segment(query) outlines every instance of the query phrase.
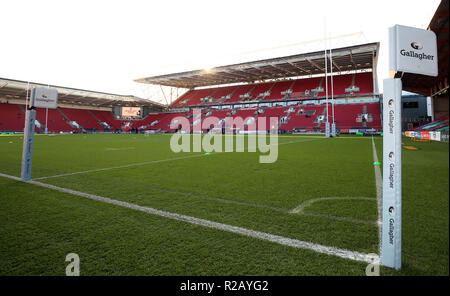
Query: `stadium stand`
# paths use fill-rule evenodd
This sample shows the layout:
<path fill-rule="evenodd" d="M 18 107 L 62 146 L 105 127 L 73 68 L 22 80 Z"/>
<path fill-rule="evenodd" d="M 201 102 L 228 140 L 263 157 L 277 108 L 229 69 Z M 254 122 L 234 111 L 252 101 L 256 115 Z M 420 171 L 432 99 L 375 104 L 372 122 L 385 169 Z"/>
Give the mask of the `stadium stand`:
<path fill-rule="evenodd" d="M 48 126 L 48 130 L 54 132 L 67 132 L 80 130 L 80 127 L 72 126 L 69 124 L 70 120 L 62 113 L 60 112 L 58 107 L 58 109 L 48 109 L 48 116 L 47 120 Z M 46 115 L 46 109 L 38 108 L 36 110 L 36 120 L 40 122 L 40 123 L 45 129 Z M 36 131 L 40 131 L 37 129 L 36 127 Z"/>
<path fill-rule="evenodd" d="M 316 121 L 323 112 L 326 107 L 319 105 L 317 106 L 300 106 L 296 108 L 291 112 L 289 113 L 287 122 L 281 125 L 281 129 L 290 130 L 307 130 L 305 131 L 312 130 L 318 126 Z"/>
<path fill-rule="evenodd" d="M 229 100 L 226 101 L 226 103 L 237 102 L 243 100 L 250 100 L 252 91 L 253 91 L 256 85 L 254 84 L 247 84 L 249 85 L 244 85 L 238 86 L 238 87 L 234 92 Z"/>
<path fill-rule="evenodd" d="M 122 120 L 114 118 L 112 112 L 95 110 L 63 108 L 48 109 L 48 132 L 112 131 L 117 130 L 127 131 L 136 128 L 143 130 L 149 130 L 166 132 L 175 131 L 169 127 L 171 122 L 176 116 L 183 116 L 188 118 L 192 127 L 199 122 L 198 118 L 192 118 L 192 113 L 188 112 L 155 113 L 139 120 Z M 229 110 L 219 110 L 207 108 L 202 108 L 202 119 L 216 117 L 215 124 L 227 117 L 240 117 L 245 121 L 249 118 L 254 118 L 256 122 L 258 117 L 266 118 L 266 127 L 269 127 L 270 117 L 278 117 L 279 129 L 287 131 L 298 130 L 312 131 L 323 127 L 319 117 L 325 114 L 325 104 L 307 104 L 293 105 L 289 107 L 278 107 L 260 108 L 256 107 L 246 108 L 237 108 Z M 335 119 L 337 127 L 342 129 L 359 128 L 368 128 L 381 129 L 380 108 L 379 103 L 371 103 L 363 104 L 335 104 Z M 0 131 L 11 131 L 18 132 L 23 131 L 25 114 L 23 110 L 24 106 L 12 104 L 0 104 Z M 36 127 L 37 133 L 45 130 L 46 110 L 38 108 L 36 120 L 41 124 Z M 235 129 L 244 129 L 244 124 L 238 124 Z M 328 109 L 331 115 L 331 103 Z M 368 114 L 363 121 L 363 114 Z"/>
<path fill-rule="evenodd" d="M 0 103 L 0 131 L 23 131 L 25 114 L 23 110 L 21 109 L 19 105 L 12 104 L 8 104 Z"/>
<path fill-rule="evenodd" d="M 315 78 L 310 78 L 264 83 L 212 88 L 189 91 L 172 104 L 172 108 L 185 107 L 204 106 L 209 104 L 219 104 L 243 102 L 264 101 L 273 101 L 285 99 L 291 100 L 296 99 L 320 98 L 325 96 L 325 78 Z M 368 72 L 353 74 L 335 75 L 333 79 L 335 97 L 361 96 L 364 95 L 370 96 L 374 94 L 372 73 Z M 331 96 L 331 78 L 328 77 L 329 96 Z"/>
<path fill-rule="evenodd" d="M 121 125 L 120 121 L 115 120 L 112 113 L 107 111 L 92 110 L 88 111 L 96 118 L 100 121 L 100 125 L 102 122 L 105 123 L 113 129 L 120 129 Z"/>
<path fill-rule="evenodd" d="M 72 121 L 76 122 L 81 128 L 93 130 L 99 129 L 99 130 L 104 128 L 100 125 L 100 124 L 88 111 L 88 110 L 79 109 L 59 108 L 60 112 L 62 113 L 68 118 Z"/>

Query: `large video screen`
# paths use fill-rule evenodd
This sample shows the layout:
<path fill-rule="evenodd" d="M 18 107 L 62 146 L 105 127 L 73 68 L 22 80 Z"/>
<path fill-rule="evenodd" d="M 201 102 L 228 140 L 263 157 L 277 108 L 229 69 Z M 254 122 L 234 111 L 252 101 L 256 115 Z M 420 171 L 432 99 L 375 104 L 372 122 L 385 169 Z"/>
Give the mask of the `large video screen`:
<path fill-rule="evenodd" d="M 122 117 L 141 117 L 141 107 L 122 107 Z"/>

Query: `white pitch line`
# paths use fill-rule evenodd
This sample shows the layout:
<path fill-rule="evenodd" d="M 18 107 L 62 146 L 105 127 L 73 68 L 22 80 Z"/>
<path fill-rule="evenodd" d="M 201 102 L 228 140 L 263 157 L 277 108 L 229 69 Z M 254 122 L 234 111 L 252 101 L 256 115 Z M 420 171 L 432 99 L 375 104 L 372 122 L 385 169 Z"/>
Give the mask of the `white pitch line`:
<path fill-rule="evenodd" d="M 378 218 L 376 222 L 378 227 L 379 241 L 380 251 L 379 249 L 379 254 L 381 254 L 381 230 L 382 222 L 381 218 L 382 212 L 382 180 L 381 171 L 379 165 L 374 165 L 376 185 L 376 196 L 378 212 Z M 290 213 L 299 214 L 305 214 L 303 211 L 305 207 L 309 206 L 311 203 L 322 200 L 333 199 L 358 199 L 363 200 L 365 199 L 370 200 L 370 198 L 364 197 L 322 197 L 324 198 L 319 198 L 308 200 L 298 206 L 290 211 Z M 375 143 L 374 142 L 373 135 L 372 137 L 373 158 L 374 162 L 378 162 L 378 160 Z M 352 222 L 361 222 L 357 219 Z M 338 218 L 337 216 L 333 218 Z"/>
<path fill-rule="evenodd" d="M 381 246 L 382 224 L 382 177 L 381 172 L 380 165 L 376 165 L 374 164 L 375 177 L 376 183 L 376 194 L 378 209 L 378 218 L 377 225 L 378 223 L 379 243 L 379 254 L 381 254 Z M 372 135 L 372 138 L 373 158 L 374 162 L 378 162 L 378 160 L 376 148 L 374 140 Z"/>
<path fill-rule="evenodd" d="M 129 164 L 125 165 L 111 167 L 96 169 L 81 171 L 69 173 L 60 174 L 56 175 L 33 178 L 33 180 L 41 180 L 45 179 L 62 177 L 75 175 L 89 173 L 104 171 L 108 170 L 126 168 L 130 167 L 141 166 L 149 164 L 158 163 L 177 160 L 192 158 L 204 156 L 204 154 L 197 154 L 195 155 L 191 155 L 183 157 L 178 157 L 166 159 L 149 161 L 145 162 Z M 282 143 L 276 144 L 279 145 L 283 145 L 287 144 L 307 142 L 316 140 L 320 140 L 318 139 L 312 139 L 310 140 L 298 141 Z M 221 153 L 223 152 L 211 152 L 210 155 L 215 154 Z"/>
<path fill-rule="evenodd" d="M 288 212 L 292 214 L 297 214 L 324 217 L 328 217 L 332 219 L 351 222 L 357 223 L 374 224 L 378 224 L 378 222 L 372 222 L 365 220 L 347 217 L 343 217 L 328 215 L 317 214 L 311 213 L 305 213 L 305 208 L 311 205 L 316 202 L 322 201 L 333 200 L 360 200 L 373 201 L 375 198 L 363 197 L 321 197 L 319 198 L 309 199 L 305 201 L 295 208 Z"/>
<path fill-rule="evenodd" d="M 129 150 L 133 150 L 136 148 L 134 147 L 117 148 L 112 148 L 108 147 L 103 150 L 108 151 L 118 151 Z"/>
<path fill-rule="evenodd" d="M 149 161 L 145 162 L 128 164 L 126 165 L 117 166 L 105 168 L 96 169 L 83 171 L 68 173 L 56 175 L 41 177 L 37 178 L 33 178 L 33 180 L 40 180 L 44 179 L 62 177 L 80 174 L 96 172 L 109 170 L 116 169 L 126 168 L 130 167 L 141 166 L 149 164 L 165 162 L 184 159 L 199 157 L 204 156 L 203 154 L 197 154 L 195 155 L 191 155 L 183 157 L 178 157 L 166 159 Z"/>
<path fill-rule="evenodd" d="M 314 203 L 319 201 L 330 200 L 373 200 L 373 198 L 365 197 L 319 197 L 321 198 L 308 199 L 292 210 L 291 209 L 290 213 L 302 213 L 306 207 L 307 207 Z"/>
<path fill-rule="evenodd" d="M 320 138 L 316 139 L 309 139 L 305 140 L 293 141 L 278 143 L 278 145 L 283 145 L 287 144 L 300 143 L 313 141 L 325 139 L 326 138 Z"/>
<path fill-rule="evenodd" d="M 35 181 L 27 181 L 27 183 L 46 188 L 87 198 L 93 200 L 128 208 L 174 220 L 181 221 L 195 225 L 226 231 L 251 237 L 276 243 L 283 245 L 301 249 L 308 249 L 319 253 L 336 256 L 342 258 L 369 263 L 372 263 L 375 258 L 372 255 L 349 250 L 332 247 L 280 236 L 267 233 L 221 223 L 184 215 L 155 209 L 117 200 L 69 189 Z M 20 178 L 0 173 L 0 176 L 23 182 Z"/>

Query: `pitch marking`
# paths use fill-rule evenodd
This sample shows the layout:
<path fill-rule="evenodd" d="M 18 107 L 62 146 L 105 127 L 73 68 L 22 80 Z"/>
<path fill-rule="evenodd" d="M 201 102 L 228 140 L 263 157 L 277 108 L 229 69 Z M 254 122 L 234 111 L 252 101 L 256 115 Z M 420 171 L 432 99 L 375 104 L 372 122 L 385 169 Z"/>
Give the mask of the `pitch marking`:
<path fill-rule="evenodd" d="M 82 174 L 97 172 L 118 169 L 140 166 L 151 164 L 171 161 L 191 158 L 200 157 L 204 156 L 204 154 L 197 154 L 195 155 L 191 155 L 182 157 L 178 157 L 166 159 L 149 161 L 145 162 L 128 164 L 126 165 L 117 166 L 105 168 L 95 169 L 69 173 L 60 174 L 56 175 L 33 178 L 33 180 L 41 180 L 51 178 L 55 178 L 75 175 Z M 293 141 L 284 143 L 280 143 L 277 145 L 282 145 L 295 143 L 299 143 L 313 141 L 316 139 L 309 139 L 311 140 L 297 141 Z M 215 154 L 223 153 L 225 152 L 211 152 L 210 155 Z"/>
<path fill-rule="evenodd" d="M 184 159 L 199 157 L 205 156 L 202 154 L 197 154 L 195 155 L 191 155 L 182 157 L 178 157 L 166 159 L 149 161 L 145 162 L 128 164 L 126 165 L 117 166 L 105 168 L 96 169 L 83 171 L 68 173 L 50 176 L 35 178 L 33 179 L 36 180 L 40 180 L 44 179 L 62 177 L 74 175 L 81 174 L 96 172 L 109 170 L 116 169 L 126 168 L 130 167 L 141 166 L 149 164 L 165 162 Z"/>
<path fill-rule="evenodd" d="M 239 234 L 296 248 L 311 250 L 320 253 L 361 262 L 372 263 L 374 259 L 372 255 L 344 249 L 322 245 L 290 238 L 280 236 L 258 231 L 207 220 L 180 214 L 159 210 L 109 198 L 82 192 L 35 181 L 27 181 L 27 183 L 61 192 L 67 193 L 106 203 L 128 208 L 163 217 L 192 224 Z M 0 173 L 0 176 L 18 181 L 23 182 L 20 178 Z"/>
<path fill-rule="evenodd" d="M 378 220 L 374 223 L 377 225 L 378 229 L 380 245 L 381 247 L 381 229 L 382 223 L 381 219 L 382 211 L 382 179 L 380 167 L 379 165 L 374 165 L 375 176 L 376 186 L 376 195 L 378 214 Z M 311 205 L 312 203 L 323 200 L 338 199 L 346 199 L 373 200 L 372 198 L 364 197 L 323 197 L 321 198 L 311 199 L 304 202 L 289 212 L 296 214 L 306 214 L 316 216 L 325 216 L 320 214 L 305 213 L 304 208 Z M 378 162 L 376 147 L 372 136 L 371 140 L 372 142 L 373 158 L 374 162 Z M 369 222 L 357 219 L 347 218 L 353 220 L 353 222 L 366 222 L 372 224 L 374 224 Z M 325 215 L 330 217 L 343 219 L 345 217 L 341 217 Z"/>
<path fill-rule="evenodd" d="M 288 212 L 292 214 L 297 214 L 314 216 L 325 217 L 329 217 L 333 219 L 354 222 L 359 223 L 374 224 L 374 222 L 346 217 L 341 217 L 337 216 L 320 214 L 308 213 L 304 212 L 305 208 L 316 202 L 327 200 L 366 200 L 373 201 L 374 199 L 375 198 L 363 197 L 320 197 L 322 198 L 318 198 L 310 199 L 305 201 L 295 208 Z"/>
<path fill-rule="evenodd" d="M 375 176 L 376 184 L 376 194 L 378 210 L 378 218 L 377 225 L 378 223 L 379 244 L 379 252 L 381 255 L 381 251 L 382 221 L 382 177 L 381 172 L 380 165 L 374 165 Z M 376 148 L 374 140 L 372 135 L 372 140 L 373 156 L 374 162 L 378 162 L 378 160 Z"/>

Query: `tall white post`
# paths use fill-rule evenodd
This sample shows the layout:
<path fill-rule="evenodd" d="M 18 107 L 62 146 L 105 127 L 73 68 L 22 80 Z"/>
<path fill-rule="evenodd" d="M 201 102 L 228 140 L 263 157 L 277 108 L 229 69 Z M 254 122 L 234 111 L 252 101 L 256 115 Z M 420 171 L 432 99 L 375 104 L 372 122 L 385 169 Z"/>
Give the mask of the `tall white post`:
<path fill-rule="evenodd" d="M 35 127 L 36 111 L 27 109 L 26 112 L 25 125 L 24 136 L 22 156 L 21 173 L 21 179 L 25 181 L 29 181 L 31 179 L 32 159 L 34 139 L 34 131 Z"/>
<path fill-rule="evenodd" d="M 32 160 L 34 141 L 34 135 L 36 115 L 36 111 L 34 108 L 38 107 L 43 108 L 50 108 L 55 109 L 57 106 L 57 101 L 58 95 L 57 90 L 53 89 L 37 88 L 33 88 L 31 94 L 30 102 L 28 103 L 26 111 L 25 126 L 24 134 L 22 155 L 21 174 L 21 178 L 23 181 L 27 181 L 31 180 Z"/>
<path fill-rule="evenodd" d="M 336 135 L 335 114 L 334 105 L 335 101 L 334 96 L 333 75 L 333 71 L 332 54 L 332 50 L 330 45 L 330 63 L 331 81 L 331 88 L 332 106 L 332 119 L 331 134 L 334 138 Z"/>
<path fill-rule="evenodd" d="M 45 134 L 49 133 L 48 132 L 48 108 L 46 108 L 46 114 L 45 129 Z"/>
<path fill-rule="evenodd" d="M 330 126 L 329 119 L 328 100 L 328 88 L 327 69 L 328 68 L 327 61 L 327 43 L 326 24 L 326 20 L 325 18 L 324 24 L 325 36 L 324 40 L 325 46 L 324 52 L 325 68 L 325 83 L 326 103 L 326 120 L 325 131 L 325 135 L 327 138 L 330 137 Z"/>
<path fill-rule="evenodd" d="M 402 86 L 401 79 L 385 79 L 383 82 L 383 179 L 382 224 L 381 261 L 382 265 L 397 269 L 401 268 L 402 223 L 401 219 L 402 207 L 402 164 L 401 143 L 402 139 L 401 128 L 401 98 Z"/>
<path fill-rule="evenodd" d="M 28 108 L 29 92 L 29 82 L 27 82 L 27 85 L 26 98 L 25 110 L 29 109 Z"/>

